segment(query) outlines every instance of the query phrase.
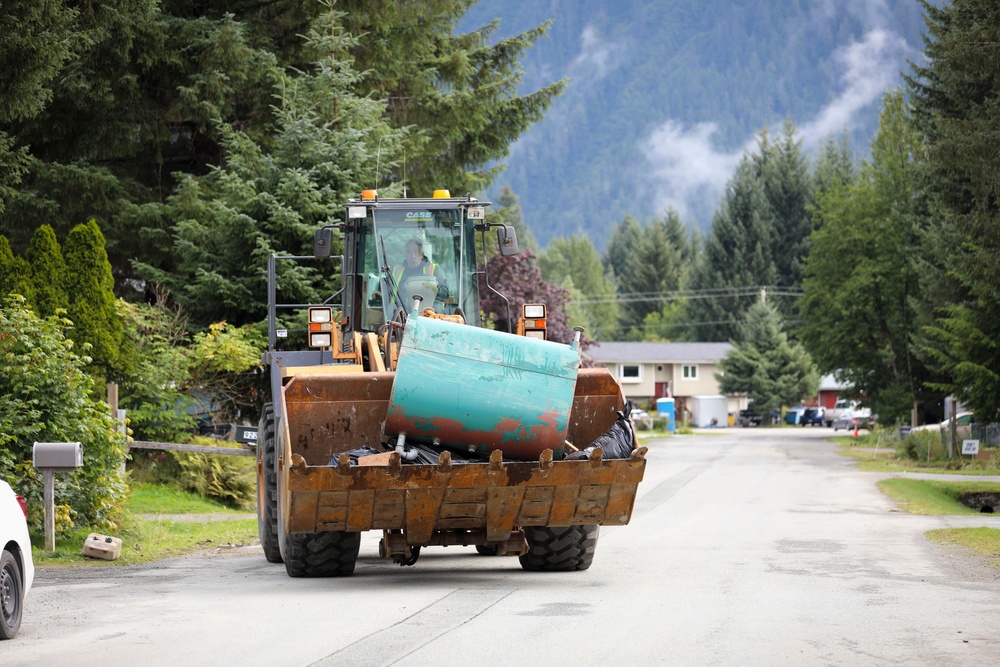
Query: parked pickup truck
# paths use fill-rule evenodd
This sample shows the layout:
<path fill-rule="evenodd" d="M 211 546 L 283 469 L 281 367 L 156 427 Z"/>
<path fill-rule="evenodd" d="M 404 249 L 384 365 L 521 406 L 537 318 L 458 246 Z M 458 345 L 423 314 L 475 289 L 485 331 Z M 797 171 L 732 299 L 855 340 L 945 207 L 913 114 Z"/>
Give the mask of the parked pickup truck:
<path fill-rule="evenodd" d="M 823 422 L 826 427 L 832 427 L 835 421 L 846 412 L 853 410 L 857 407 L 857 402 L 846 399 L 838 399 L 834 407 L 826 410 L 823 416 Z"/>
<path fill-rule="evenodd" d="M 758 426 L 762 424 L 762 416 L 753 410 L 750 409 L 740 410 L 737 422 L 741 427 Z"/>

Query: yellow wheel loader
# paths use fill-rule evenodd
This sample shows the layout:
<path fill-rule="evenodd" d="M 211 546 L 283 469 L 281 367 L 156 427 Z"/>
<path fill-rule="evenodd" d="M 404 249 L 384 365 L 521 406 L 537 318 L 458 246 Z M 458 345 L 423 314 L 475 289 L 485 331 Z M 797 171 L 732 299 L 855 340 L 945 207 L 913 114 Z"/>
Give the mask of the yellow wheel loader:
<path fill-rule="evenodd" d="M 545 304 L 525 304 L 515 332 L 491 330 L 481 323 L 480 284 L 492 289 L 476 258 L 477 236 L 484 253 L 487 230 L 496 229 L 501 253 L 518 253 L 514 229 L 486 221 L 487 202 L 436 193 L 432 199 L 380 199 L 373 190 L 347 202 L 344 223 L 317 230 L 313 257 L 271 256 L 268 265 L 268 348 L 264 355 L 271 395 L 263 406 L 258 438 L 258 512 L 260 540 L 267 560 L 284 563 L 289 576 L 346 576 L 354 572 L 362 531 L 380 531 L 379 556 L 405 566 L 415 563 L 422 547 L 472 546 L 481 554 L 518 557 L 524 570 L 572 571 L 588 569 L 594 557 L 600 525 L 628 524 L 645 465 L 646 448 L 636 446 L 620 385 L 607 370 L 580 368 L 578 340 L 569 345 L 546 340 Z M 322 304 L 279 303 L 282 262 L 339 262 L 341 289 Z M 344 253 L 333 257 L 334 232 L 342 232 Z"/>

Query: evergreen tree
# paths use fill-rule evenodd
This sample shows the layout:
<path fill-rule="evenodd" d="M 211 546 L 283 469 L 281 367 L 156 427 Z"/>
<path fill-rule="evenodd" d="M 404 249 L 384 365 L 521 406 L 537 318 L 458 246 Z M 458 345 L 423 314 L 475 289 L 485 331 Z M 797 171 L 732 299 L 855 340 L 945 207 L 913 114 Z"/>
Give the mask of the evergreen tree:
<path fill-rule="evenodd" d="M 764 189 L 750 158 L 744 155 L 727 187 L 721 205 L 713 217 L 712 228 L 699 261 L 692 273 L 691 286 L 692 295 L 687 304 L 687 317 L 693 328 L 691 336 L 694 340 L 705 341 L 739 340 L 738 325 L 744 313 L 759 297 L 759 286 L 774 285 L 778 273 L 771 255 L 775 234 L 770 225 L 771 219 Z"/>
<path fill-rule="evenodd" d="M 503 168 L 510 147 L 528 127 L 538 121 L 565 85 L 564 81 L 552 83 L 524 96 L 517 91 L 522 79 L 521 58 L 547 31 L 548 23 L 513 37 L 492 40 L 499 23 L 495 21 L 467 34 L 455 34 L 458 23 L 475 0 L 439 0 L 429 3 L 398 2 L 391 0 L 340 0 L 335 7 L 344 13 L 344 27 L 349 34 L 366 36 L 349 49 L 358 70 L 372 73 L 360 82 L 359 93 L 387 100 L 389 116 L 394 127 L 414 130 L 406 147 L 406 172 L 403 179 L 411 193 L 427 197 L 435 188 L 449 188 L 453 193 L 480 192 L 490 185 Z M 393 154 L 401 162 L 402 155 Z"/>
<path fill-rule="evenodd" d="M 672 235 L 679 224 L 679 215 L 672 209 L 661 219 L 654 219 L 644 228 L 637 244 L 633 248 L 617 284 L 623 299 L 620 306 L 621 316 L 621 330 L 628 331 L 634 328 L 637 332 L 630 337 L 641 337 L 641 328 L 646 317 L 652 313 L 660 313 L 667 304 L 668 293 L 679 291 L 685 268 L 682 261 L 683 251 L 676 243 Z"/>
<path fill-rule="evenodd" d="M 529 249 L 538 255 L 539 251 L 537 242 L 531 230 L 525 221 L 518 197 L 509 187 L 504 186 L 490 212 L 491 222 L 507 225 L 514 228 L 519 247 Z M 486 244 L 485 257 L 491 257 L 499 252 L 498 240 L 494 234 L 486 233 Z M 477 252 L 482 252 L 479 242 L 477 244 Z"/>
<path fill-rule="evenodd" d="M 588 238 L 575 236 L 568 239 L 555 238 L 538 258 L 538 265 L 545 281 L 557 284 L 569 290 L 571 298 L 569 326 L 584 326 L 589 337 L 598 340 L 612 340 L 617 328 L 618 310 L 613 282 L 605 273 L 598 253 Z"/>
<path fill-rule="evenodd" d="M 925 41 L 926 66 L 915 66 L 915 75 L 907 79 L 914 107 L 914 117 L 928 144 L 923 181 L 930 200 L 930 223 L 924 235 L 924 287 L 932 304 L 939 306 L 936 324 L 928 330 L 932 340 L 923 347 L 944 376 L 933 386 L 962 400 L 985 422 L 1000 419 L 1000 326 L 1000 178 L 1000 158 L 996 150 L 1000 120 L 1000 85 L 996 64 L 1000 55 L 1000 5 L 976 0 L 957 0 L 939 7 L 922 0 L 928 31 Z"/>
<path fill-rule="evenodd" d="M 222 320 L 238 326 L 262 320 L 266 314 L 266 262 L 269 254 L 311 255 L 313 234 L 322 224 L 335 224 L 343 219 L 343 203 L 375 180 L 376 152 L 380 142 L 385 153 L 396 154 L 403 132 L 390 129 L 382 119 L 382 104 L 375 100 L 359 97 L 350 92 L 360 79 L 347 60 L 335 60 L 330 54 L 347 49 L 354 40 L 342 33 L 329 37 L 329 25 L 321 25 L 309 35 L 316 52 L 326 53 L 312 74 L 283 78 L 281 105 L 275 111 L 280 125 L 270 146 L 263 146 L 238 130 L 222 128 L 227 156 L 226 165 L 199 177 L 186 175 L 166 204 L 145 206 L 144 214 L 178 221 L 173 230 L 171 269 L 136 262 L 140 274 L 149 282 L 165 288 L 201 327 Z M 318 269 L 288 263 L 279 266 L 278 283 L 285 301 L 303 303 L 322 300 L 335 282 L 333 265 Z M 382 165 L 392 163 L 383 157 Z"/>
<path fill-rule="evenodd" d="M 11 294 L 18 294 L 25 298 L 26 302 L 30 304 L 33 299 L 34 291 L 31 279 L 31 269 L 27 261 L 20 257 L 15 256 L 6 237 L 0 234 L 0 300 Z"/>
<path fill-rule="evenodd" d="M 630 216 L 626 216 L 621 222 L 614 227 L 604 253 L 603 259 L 605 270 L 610 270 L 616 280 L 620 280 L 624 274 L 642 235 L 642 228 L 636 220 Z"/>
<path fill-rule="evenodd" d="M 764 192 L 772 222 L 773 246 L 772 252 L 777 273 L 777 282 L 780 286 L 798 288 L 802 282 L 802 265 L 808 252 L 808 239 L 811 229 L 808 207 L 812 198 L 811 180 L 806 159 L 802 152 L 800 140 L 796 140 L 796 127 L 791 121 L 786 121 L 776 142 L 770 143 L 763 136 L 753 157 L 764 188 Z M 794 313 L 793 301 L 783 301 L 790 306 L 782 308 L 786 315 Z"/>
<path fill-rule="evenodd" d="M 73 324 L 68 336 L 76 343 L 78 353 L 90 357 L 98 380 L 103 379 L 112 369 L 118 358 L 123 338 L 123 323 L 118 314 L 111 268 L 104 245 L 104 238 L 96 221 L 92 220 L 74 228 L 66 239 L 65 256 L 68 299 L 68 314 Z"/>
<path fill-rule="evenodd" d="M 782 329 L 781 316 L 773 305 L 757 301 L 747 312 L 745 321 L 740 325 L 740 341 L 719 364 L 721 372 L 718 377 L 720 391 L 727 394 L 745 393 L 755 409 L 764 415 L 771 410 L 796 403 L 807 397 L 814 396 L 818 388 L 819 377 L 808 354 L 800 344 L 790 342 Z"/>
<path fill-rule="evenodd" d="M 218 121 L 238 125 L 242 131 L 264 138 L 271 124 L 271 98 L 279 69 L 264 37 L 248 27 L 257 15 L 291 3 L 160 3 L 149 0 L 114 0 L 88 5 L 87 12 L 60 8 L 60 2 L 45 3 L 45 11 L 63 12 L 58 22 L 45 15 L 44 20 L 58 25 L 38 37 L 44 44 L 19 48 L 24 63 L 37 51 L 45 64 L 30 78 L 41 95 L 29 114 L 0 122 L 0 132 L 7 132 L 22 150 L 20 184 L 14 189 L 0 218 L 0 231 L 8 234 L 14 248 L 22 253 L 39 218 L 48 221 L 60 237 L 90 218 L 102 219 L 107 237 L 107 250 L 116 274 L 133 276 L 129 260 L 137 255 L 160 262 L 167 220 L 136 217 L 136 205 L 163 199 L 175 186 L 174 172 L 199 173 L 222 160 Z"/>
<path fill-rule="evenodd" d="M 812 174 L 813 184 L 814 201 L 823 195 L 839 186 L 844 186 L 852 182 L 856 175 L 854 160 L 846 131 L 837 139 L 831 135 L 820 149 Z"/>
<path fill-rule="evenodd" d="M 42 317 L 53 315 L 60 309 L 66 309 L 68 305 L 67 295 L 66 268 L 60 248 L 53 229 L 48 225 L 43 225 L 36 230 L 28 247 L 25 258 L 31 267 L 31 279 L 34 290 L 33 303 L 38 314 Z"/>
<path fill-rule="evenodd" d="M 917 268 L 917 228 L 922 212 L 916 177 L 917 159 L 922 149 L 921 139 L 910 122 L 908 108 L 900 90 L 885 94 L 879 132 L 871 146 L 872 160 L 862 164 L 857 181 L 845 187 L 836 185 L 820 198 L 816 208 L 819 223 L 809 242 L 815 250 L 808 257 L 801 305 L 804 322 L 802 338 L 823 372 L 837 371 L 859 392 L 867 396 L 882 422 L 889 423 L 908 417 L 915 401 L 928 404 L 940 400 L 940 395 L 926 389 L 926 383 L 932 379 L 915 346 L 923 324 L 917 306 L 923 299 Z"/>

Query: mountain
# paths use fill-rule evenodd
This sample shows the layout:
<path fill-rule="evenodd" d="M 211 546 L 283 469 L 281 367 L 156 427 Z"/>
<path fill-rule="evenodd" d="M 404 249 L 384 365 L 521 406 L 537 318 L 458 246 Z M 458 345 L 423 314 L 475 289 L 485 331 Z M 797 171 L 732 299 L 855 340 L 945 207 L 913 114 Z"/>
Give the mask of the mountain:
<path fill-rule="evenodd" d="M 914 0 L 482 0 L 472 7 L 458 28 L 465 32 L 500 18 L 499 36 L 516 34 L 551 19 L 550 33 L 525 55 L 524 92 L 564 77 L 570 82 L 567 91 L 515 145 L 491 196 L 508 184 L 520 198 L 526 221 L 543 246 L 554 237 L 585 234 L 602 249 L 613 225 L 629 214 L 642 221 L 660 214 L 669 206 L 676 208 L 689 226 L 704 230 L 741 153 L 763 129 L 777 130 L 785 118 L 796 122 L 807 150 L 846 130 L 855 153 L 864 155 L 876 128 L 882 93 L 900 83 L 900 71 L 921 58 L 923 20 L 920 5 Z"/>

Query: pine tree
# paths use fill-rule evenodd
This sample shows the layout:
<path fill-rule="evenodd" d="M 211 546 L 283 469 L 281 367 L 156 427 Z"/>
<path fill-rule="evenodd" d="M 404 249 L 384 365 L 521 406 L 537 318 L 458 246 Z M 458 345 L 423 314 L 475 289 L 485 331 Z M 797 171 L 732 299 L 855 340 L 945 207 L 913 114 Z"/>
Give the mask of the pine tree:
<path fill-rule="evenodd" d="M 995 148 L 1000 142 L 1000 85 L 996 64 L 1000 58 L 1000 7 L 995 3 L 970 0 L 956 0 L 941 7 L 923 1 L 928 31 L 925 41 L 926 66 L 916 66 L 914 76 L 907 78 L 917 124 L 928 142 L 924 184 L 930 200 L 929 224 L 923 238 L 927 270 L 923 271 L 925 291 L 940 305 L 935 326 L 929 330 L 931 339 L 924 348 L 945 376 L 934 386 L 963 400 L 984 422 L 1000 419 L 1000 349 L 995 342 L 1000 339 L 1000 193 L 1000 159 Z"/>
<path fill-rule="evenodd" d="M 774 285 L 778 273 L 772 257 L 774 236 L 764 188 L 749 157 L 744 156 L 728 185 L 721 205 L 713 217 L 712 227 L 699 262 L 692 272 L 691 286 L 692 296 L 687 304 L 687 316 L 693 327 L 692 340 L 717 341 L 738 340 L 738 325 L 744 313 L 760 297 L 757 291 L 761 286 Z"/>
<path fill-rule="evenodd" d="M 819 377 L 808 354 L 800 344 L 790 342 L 782 329 L 781 316 L 773 305 L 757 302 L 747 310 L 746 318 L 739 328 L 741 340 L 719 364 L 721 372 L 718 377 L 720 391 L 728 394 L 745 393 L 755 409 L 762 414 L 771 410 L 796 403 L 815 394 L 819 383 Z"/>
<path fill-rule="evenodd" d="M 502 162 L 512 145 L 527 128 L 539 120 L 554 99 L 565 87 L 565 81 L 554 82 L 524 96 L 517 91 L 523 76 L 520 59 L 547 32 L 548 23 L 509 38 L 492 39 L 499 25 L 496 21 L 466 34 L 455 34 L 458 23 L 475 1 L 471 0 L 439 0 L 431 3 L 397 2 L 390 0 L 340 0 L 335 7 L 345 13 L 343 26 L 349 34 L 366 36 L 349 50 L 359 71 L 369 72 L 357 91 L 387 100 L 389 115 L 394 128 L 412 128 L 412 135 L 406 146 L 406 182 L 408 190 L 417 196 L 429 196 L 435 188 L 448 188 L 455 194 L 480 192 L 490 185 L 503 168 Z M 393 154 L 394 159 L 402 163 L 402 154 Z"/>
<path fill-rule="evenodd" d="M 31 266 L 31 279 L 34 290 L 33 302 L 37 312 L 42 317 L 53 315 L 60 309 L 66 309 L 68 305 L 66 275 L 66 266 L 59 245 L 52 227 L 48 225 L 43 225 L 36 230 L 28 247 L 25 258 Z"/>
<path fill-rule="evenodd" d="M 346 50 L 355 40 L 341 32 L 330 38 L 325 18 L 309 36 L 315 52 L 324 53 L 311 74 L 290 75 L 283 79 L 281 104 L 275 110 L 279 123 L 273 139 L 264 145 L 242 132 L 222 127 L 227 164 L 202 176 L 185 176 L 166 204 L 145 206 L 144 214 L 178 221 L 172 231 L 171 261 L 165 268 L 137 261 L 138 272 L 150 283 L 166 289 L 200 327 L 222 320 L 238 326 L 262 320 L 266 314 L 266 267 L 269 254 L 311 255 L 314 230 L 325 224 L 335 224 L 343 219 L 343 203 L 375 180 L 378 146 L 383 146 L 382 165 L 393 165 L 384 154 L 397 154 L 403 132 L 387 127 L 380 102 L 351 93 L 360 77 L 347 60 L 335 60 L 331 54 Z M 278 282 L 282 298 L 288 302 L 307 303 L 324 299 L 336 281 L 333 263 L 319 269 L 286 263 L 279 267 Z"/>
<path fill-rule="evenodd" d="M 79 354 L 90 356 L 97 376 L 103 377 L 107 375 L 118 358 L 123 338 L 123 323 L 117 312 L 117 303 L 114 294 L 114 281 L 104 244 L 104 238 L 96 221 L 92 220 L 87 223 L 76 226 L 70 233 L 65 242 L 66 286 L 69 301 L 68 314 L 74 326 L 68 332 Z"/>
<path fill-rule="evenodd" d="M 844 186 L 852 182 L 856 175 L 856 171 L 853 154 L 845 131 L 838 139 L 831 135 L 821 148 L 813 170 L 813 201 L 830 191 L 839 186 Z"/>
<path fill-rule="evenodd" d="M 642 228 L 636 220 L 630 216 L 626 216 L 623 220 L 614 227 L 602 258 L 606 270 L 610 270 L 617 282 L 624 275 L 635 249 L 639 243 L 642 235 Z"/>
<path fill-rule="evenodd" d="M 796 127 L 790 120 L 783 124 L 781 134 L 774 143 L 761 142 L 753 158 L 762 180 L 773 230 L 773 253 L 778 285 L 795 288 L 801 287 L 802 277 L 802 264 L 808 252 L 808 239 L 811 229 L 808 207 L 812 198 L 811 180 L 806 159 L 802 152 L 801 141 L 796 139 Z M 782 309 L 787 316 L 795 311 L 791 306 Z"/>
<path fill-rule="evenodd" d="M 623 296 L 620 308 L 621 331 L 635 330 L 629 338 L 641 338 L 641 329 L 646 317 L 652 313 L 660 313 L 667 304 L 668 293 L 678 292 L 685 269 L 682 262 L 683 250 L 675 244 L 672 232 L 679 220 L 679 214 L 670 209 L 663 219 L 653 219 L 643 230 L 638 243 L 633 249 L 618 282 L 619 290 Z"/>

